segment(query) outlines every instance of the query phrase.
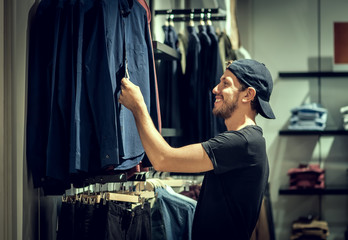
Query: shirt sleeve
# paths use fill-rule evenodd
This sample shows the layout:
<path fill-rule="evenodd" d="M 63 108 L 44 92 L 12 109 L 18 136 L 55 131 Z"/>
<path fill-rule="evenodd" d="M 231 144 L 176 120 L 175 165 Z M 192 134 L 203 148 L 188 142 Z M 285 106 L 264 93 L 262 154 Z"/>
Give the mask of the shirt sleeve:
<path fill-rule="evenodd" d="M 211 160 L 216 174 L 221 174 L 233 170 L 247 167 L 249 165 L 248 161 L 242 161 L 247 158 L 247 150 L 248 142 L 243 135 L 236 132 L 226 132 L 215 136 L 217 137 L 212 138 L 207 141 L 202 143 L 204 149 L 208 155 Z"/>

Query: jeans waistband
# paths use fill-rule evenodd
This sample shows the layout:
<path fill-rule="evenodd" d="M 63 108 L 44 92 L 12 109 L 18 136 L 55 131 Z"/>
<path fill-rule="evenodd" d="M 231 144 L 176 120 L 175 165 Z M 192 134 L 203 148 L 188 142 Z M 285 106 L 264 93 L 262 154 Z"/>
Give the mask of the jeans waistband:
<path fill-rule="evenodd" d="M 122 215 L 120 216 L 127 214 L 134 214 L 134 216 L 140 215 L 148 212 L 149 214 L 150 212 L 150 204 L 147 202 L 146 202 L 142 205 L 136 206 L 135 208 L 131 209 L 127 208 L 126 204 L 114 202 L 109 201 L 111 202 L 108 202 L 109 206 L 109 210 L 112 214 L 117 215 Z"/>

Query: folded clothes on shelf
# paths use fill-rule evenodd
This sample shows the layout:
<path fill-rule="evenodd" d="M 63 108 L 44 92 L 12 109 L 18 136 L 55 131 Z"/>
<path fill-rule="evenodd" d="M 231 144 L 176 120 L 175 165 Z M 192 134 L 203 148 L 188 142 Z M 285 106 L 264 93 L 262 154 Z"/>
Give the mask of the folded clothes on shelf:
<path fill-rule="evenodd" d="M 292 168 L 288 170 L 288 174 L 290 177 L 289 184 L 289 188 L 292 189 L 313 189 L 311 188 L 323 189 L 325 186 L 325 180 L 324 176 L 325 170 L 320 168 L 318 164 L 307 164 L 309 165 L 300 164 L 298 168 Z"/>
<path fill-rule="evenodd" d="M 292 223 L 292 234 L 290 238 L 291 240 L 310 239 L 326 239 L 329 235 L 329 230 L 328 223 L 325 221 L 321 221 L 314 219 L 300 218 Z"/>
<path fill-rule="evenodd" d="M 291 110 L 292 115 L 290 119 L 290 123 L 288 127 L 289 129 L 294 130 L 324 130 L 326 126 L 327 116 L 327 109 L 323 108 L 320 104 L 316 103 L 306 103 L 308 104 L 303 104 L 300 106 L 296 107 Z"/>
<path fill-rule="evenodd" d="M 344 106 L 340 108 L 341 115 L 342 114 L 348 114 L 348 106 Z"/>
<path fill-rule="evenodd" d="M 340 112 L 342 115 L 343 124 L 343 128 L 346 130 L 348 130 L 348 106 L 345 106 L 340 108 Z"/>

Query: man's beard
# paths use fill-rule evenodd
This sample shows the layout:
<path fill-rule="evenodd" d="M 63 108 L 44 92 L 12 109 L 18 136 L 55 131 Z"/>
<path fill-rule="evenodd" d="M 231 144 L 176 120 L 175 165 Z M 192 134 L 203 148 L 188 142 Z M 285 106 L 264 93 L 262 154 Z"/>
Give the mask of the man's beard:
<path fill-rule="evenodd" d="M 227 119 L 231 117 L 232 113 L 236 110 L 238 106 L 239 94 L 238 95 L 235 101 L 229 102 L 223 102 L 222 106 L 221 107 L 217 109 L 214 106 L 212 113 L 213 111 L 213 114 L 224 119 Z"/>

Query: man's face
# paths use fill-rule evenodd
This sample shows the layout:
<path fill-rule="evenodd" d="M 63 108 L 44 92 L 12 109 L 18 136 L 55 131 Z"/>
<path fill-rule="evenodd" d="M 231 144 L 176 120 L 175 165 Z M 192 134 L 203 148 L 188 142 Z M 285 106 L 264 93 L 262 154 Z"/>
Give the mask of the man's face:
<path fill-rule="evenodd" d="M 235 75 L 230 71 L 226 70 L 220 79 L 220 82 L 212 91 L 215 96 L 215 101 L 213 110 L 213 114 L 220 117 L 224 119 L 230 118 L 233 112 L 238 108 L 238 104 L 241 86 Z"/>

